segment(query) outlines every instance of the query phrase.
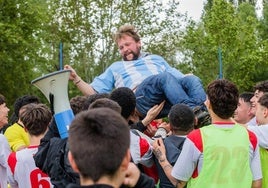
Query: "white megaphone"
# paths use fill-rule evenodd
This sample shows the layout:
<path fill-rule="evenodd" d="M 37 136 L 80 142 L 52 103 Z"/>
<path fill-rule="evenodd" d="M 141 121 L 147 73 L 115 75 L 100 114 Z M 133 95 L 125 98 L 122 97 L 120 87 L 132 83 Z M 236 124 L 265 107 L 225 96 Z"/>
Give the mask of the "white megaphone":
<path fill-rule="evenodd" d="M 46 97 L 52 106 L 54 111 L 54 116 L 60 136 L 61 138 L 65 138 L 68 137 L 68 132 L 69 126 L 74 118 L 74 115 L 72 110 L 70 106 L 68 95 L 68 86 L 69 76 L 71 71 L 69 70 L 61 70 L 46 75 L 38 78 L 32 81 L 31 84 L 32 84 L 41 90 L 42 92 Z"/>

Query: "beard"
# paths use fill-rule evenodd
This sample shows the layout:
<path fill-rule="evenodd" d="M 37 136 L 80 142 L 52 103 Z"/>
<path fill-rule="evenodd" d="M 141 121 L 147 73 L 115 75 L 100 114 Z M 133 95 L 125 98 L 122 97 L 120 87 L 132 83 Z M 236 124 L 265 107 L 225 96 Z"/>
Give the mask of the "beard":
<path fill-rule="evenodd" d="M 128 53 L 123 55 L 123 60 L 126 61 L 133 61 L 138 59 L 140 55 L 140 50 L 137 50 L 136 54 L 134 51 L 132 51 Z M 131 59 L 128 59 L 128 57 L 131 53 L 132 57 Z"/>

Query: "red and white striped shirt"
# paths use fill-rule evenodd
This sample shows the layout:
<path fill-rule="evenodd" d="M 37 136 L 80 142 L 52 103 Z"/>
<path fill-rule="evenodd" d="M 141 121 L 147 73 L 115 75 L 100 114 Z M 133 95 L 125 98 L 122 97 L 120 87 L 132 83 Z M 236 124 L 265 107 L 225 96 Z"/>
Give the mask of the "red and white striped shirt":
<path fill-rule="evenodd" d="M 40 187 L 45 188 L 49 188 L 53 187 L 47 174 L 46 174 L 36 167 L 35 162 L 33 158 L 38 149 L 38 146 L 31 146 L 29 147 L 24 149 L 16 152 L 11 153 L 8 158 L 8 164 L 10 168 L 12 175 L 12 179 L 10 180 L 10 184 L 12 188 L 20 187 L 35 188 L 42 186 Z"/>

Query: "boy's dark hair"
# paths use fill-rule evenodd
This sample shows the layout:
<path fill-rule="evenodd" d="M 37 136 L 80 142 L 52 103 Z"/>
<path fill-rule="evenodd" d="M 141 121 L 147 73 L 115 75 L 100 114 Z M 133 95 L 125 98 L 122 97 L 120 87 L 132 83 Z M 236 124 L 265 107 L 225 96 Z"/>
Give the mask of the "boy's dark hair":
<path fill-rule="evenodd" d="M 177 104 L 172 106 L 170 111 L 168 117 L 171 127 L 175 132 L 178 131 L 182 131 L 187 132 L 193 129 L 194 128 L 194 124 L 195 116 L 193 110 L 189 107 L 183 104 Z"/>
<path fill-rule="evenodd" d="M 21 108 L 20 119 L 22 122 L 24 126 L 31 136 L 32 135 L 38 136 L 45 133 L 49 124 L 52 119 L 52 114 L 49 108 L 44 104 L 39 104 L 31 103 L 26 105 L 25 105 Z"/>
<path fill-rule="evenodd" d="M 126 120 L 118 113 L 111 109 L 107 108 L 96 108 L 94 109 L 89 109 L 88 111 L 84 111 L 80 113 L 75 117 L 70 126 L 69 133 L 69 149 L 79 170 L 80 173 L 83 177 L 92 179 L 95 183 L 98 179 L 104 175 L 113 175 L 118 169 L 129 148 L 130 142 L 130 132 Z"/>
<path fill-rule="evenodd" d="M 245 102 L 246 102 L 250 103 L 250 99 L 254 96 L 254 93 L 250 92 L 244 92 L 240 94 L 239 97 L 240 98 Z"/>
<path fill-rule="evenodd" d="M 71 97 L 70 104 L 71 108 L 74 114 L 75 115 L 83 110 L 84 104 L 87 100 L 87 97 L 85 96 L 76 96 L 72 98 Z"/>
<path fill-rule="evenodd" d="M 262 92 L 268 92 L 268 80 L 266 80 L 261 82 L 260 82 L 255 85 L 254 87 L 254 91 L 258 90 Z"/>
<path fill-rule="evenodd" d="M 86 110 L 88 110 L 90 104 L 94 102 L 96 100 L 102 98 L 109 98 L 110 95 L 107 93 L 95 93 L 97 94 L 92 94 L 94 95 L 87 96 L 87 100 L 85 102 L 83 106 L 83 111 Z"/>
<path fill-rule="evenodd" d="M 5 97 L 1 94 L 0 95 L 0 105 L 4 104 L 5 103 L 6 103 Z"/>
<path fill-rule="evenodd" d="M 121 115 L 126 119 L 133 113 L 134 113 L 136 105 L 136 98 L 134 93 L 130 88 L 124 87 L 119 87 L 112 91 L 110 95 L 110 99 L 117 102 L 121 107 L 122 111 L 121 110 Z"/>
<path fill-rule="evenodd" d="M 207 88 L 207 96 L 210 102 L 213 112 L 218 116 L 223 119 L 227 119 L 233 116 L 235 110 L 236 110 L 238 102 L 239 94 L 238 90 L 235 84 L 225 79 L 219 79 L 210 83 Z"/>
<path fill-rule="evenodd" d="M 264 95 L 259 98 L 258 102 L 260 105 L 265 107 L 268 108 L 268 93 L 264 93 Z"/>
<path fill-rule="evenodd" d="M 15 102 L 14 103 L 14 117 L 12 118 L 13 120 L 12 124 L 16 122 L 17 121 L 19 116 L 19 112 L 22 106 L 26 105 L 30 103 L 35 103 L 37 104 L 41 102 L 39 98 L 37 96 L 29 95 L 24 95 L 24 96 L 17 98 Z"/>
<path fill-rule="evenodd" d="M 116 102 L 110 99 L 106 98 L 101 98 L 99 99 L 98 99 L 91 104 L 90 103 L 89 109 L 104 107 L 106 107 L 116 111 L 116 112 L 121 113 L 121 109 L 120 105 Z"/>

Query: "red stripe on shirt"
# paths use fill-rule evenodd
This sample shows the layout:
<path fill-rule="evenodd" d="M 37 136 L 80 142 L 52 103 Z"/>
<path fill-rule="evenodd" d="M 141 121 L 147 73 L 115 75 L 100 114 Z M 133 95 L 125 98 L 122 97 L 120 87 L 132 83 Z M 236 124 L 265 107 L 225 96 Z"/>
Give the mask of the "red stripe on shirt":
<path fill-rule="evenodd" d="M 202 153 L 203 153 L 203 144 L 202 140 L 201 133 L 200 129 L 195 129 L 197 130 L 194 130 L 188 134 L 187 138 L 192 141 L 192 142 L 198 150 Z M 197 164 L 195 169 L 192 175 L 192 178 L 196 178 L 198 175 L 198 164 Z"/>
<path fill-rule="evenodd" d="M 140 137 L 139 146 L 140 144 L 140 155 L 141 157 L 146 154 L 150 147 L 148 141 L 145 139 Z"/>
<path fill-rule="evenodd" d="M 256 136 L 252 131 L 248 130 L 247 129 L 249 137 L 249 138 L 254 150 L 256 149 L 257 143 L 257 137 Z"/>
<path fill-rule="evenodd" d="M 8 164 L 11 170 L 11 171 L 13 174 L 14 175 L 15 168 L 17 161 L 16 156 L 16 152 L 13 152 L 9 155 L 8 160 Z"/>
<path fill-rule="evenodd" d="M 203 153 L 203 144 L 202 140 L 201 133 L 200 129 L 195 129 L 197 130 L 194 130 L 188 134 L 187 138 L 190 139 L 200 152 Z"/>

